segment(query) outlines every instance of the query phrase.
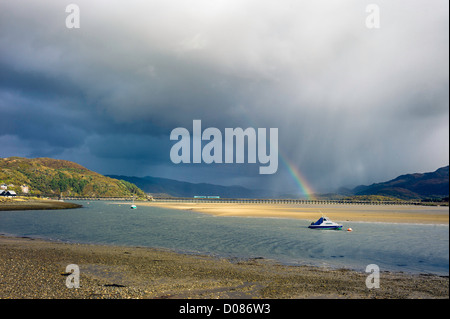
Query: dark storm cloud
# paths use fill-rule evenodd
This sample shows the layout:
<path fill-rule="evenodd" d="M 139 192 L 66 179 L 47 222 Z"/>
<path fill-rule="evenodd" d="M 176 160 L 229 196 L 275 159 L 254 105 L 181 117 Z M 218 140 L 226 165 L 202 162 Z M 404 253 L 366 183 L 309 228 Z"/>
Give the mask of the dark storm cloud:
<path fill-rule="evenodd" d="M 290 188 L 296 187 L 281 160 L 277 175 L 258 177 L 256 165 L 175 165 L 170 162 L 170 130 L 180 126 L 192 131 L 192 119 L 201 119 L 203 127 L 267 127 L 278 127 L 280 154 L 294 164 L 315 188 L 322 189 L 378 181 L 408 172 L 433 170 L 448 163 L 448 3 L 440 1 L 376 1 L 381 9 L 381 29 L 372 30 L 365 27 L 367 1 L 221 1 L 94 1 L 75 1 L 81 12 L 81 29 L 67 29 L 65 6 L 71 2 L 45 0 L 41 1 L 0 1 L 0 135 L 9 139 L 1 149 L 0 156 L 23 155 L 64 157 L 105 173 L 127 174 L 140 175 L 155 175 L 190 180 L 231 184 L 238 183 Z"/>
<path fill-rule="evenodd" d="M 153 165 L 163 163 L 167 163 L 167 154 L 169 154 L 170 148 L 166 138 L 158 138 L 153 136 L 122 134 L 119 132 L 112 134 L 101 136 L 96 135 L 88 139 L 87 144 L 92 154 L 101 158 L 110 159 L 118 158 L 123 159 L 137 159 L 146 160 L 151 159 Z M 114 144 L 114 148 L 110 146 Z"/>
<path fill-rule="evenodd" d="M 0 67 L 2 71 L 0 74 L 0 86 L 3 90 L 7 90 L 21 92 L 29 96 L 33 96 L 39 98 L 50 98 L 56 96 L 75 96 L 79 97 L 83 93 L 72 83 L 68 83 L 67 79 L 50 77 L 47 73 L 43 72 L 39 73 L 34 71 L 29 72 L 25 70 L 16 70 L 4 62 Z"/>
<path fill-rule="evenodd" d="M 78 116 L 77 111 L 63 110 L 58 106 L 65 101 L 41 101 L 34 99 L 29 100 L 11 93 L 5 92 L 0 92 L 0 108 L 2 111 L 2 119 L 0 129 L 0 134 L 12 134 L 22 139 L 32 141 L 44 141 L 54 146 L 63 148 L 72 147 L 82 144 L 86 135 L 84 130 L 76 125 L 83 119 Z"/>

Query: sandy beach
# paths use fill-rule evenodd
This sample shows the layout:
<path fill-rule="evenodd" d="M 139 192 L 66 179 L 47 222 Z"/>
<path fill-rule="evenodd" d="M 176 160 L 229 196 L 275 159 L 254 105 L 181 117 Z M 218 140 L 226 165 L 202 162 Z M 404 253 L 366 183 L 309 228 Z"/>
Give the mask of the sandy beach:
<path fill-rule="evenodd" d="M 449 276 L 419 275 L 382 272 L 380 276 L 380 288 L 368 289 L 365 284 L 368 274 L 343 269 L 333 270 L 317 267 L 280 265 L 273 261 L 264 259 L 234 260 L 222 259 L 206 256 L 188 255 L 148 248 L 72 244 L 51 242 L 28 238 L 0 237 L 0 298 L 63 299 L 123 299 L 127 298 L 152 299 L 183 299 L 187 298 L 212 299 L 280 298 L 284 299 L 299 298 L 355 298 L 359 299 L 376 298 L 449 298 Z M 70 264 L 77 264 L 80 270 L 80 288 L 66 288 L 66 267 Z"/>
<path fill-rule="evenodd" d="M 324 214 L 333 220 L 342 222 L 349 221 L 372 222 L 407 223 L 432 224 L 449 224 L 449 206 L 424 206 L 402 205 L 364 205 L 342 204 L 306 204 L 302 205 L 290 204 L 268 204 L 216 203 L 198 203 L 176 202 L 141 202 L 137 205 L 152 206 L 183 210 L 189 210 L 219 216 L 254 217 L 283 218 L 291 218 L 315 221 Z"/>

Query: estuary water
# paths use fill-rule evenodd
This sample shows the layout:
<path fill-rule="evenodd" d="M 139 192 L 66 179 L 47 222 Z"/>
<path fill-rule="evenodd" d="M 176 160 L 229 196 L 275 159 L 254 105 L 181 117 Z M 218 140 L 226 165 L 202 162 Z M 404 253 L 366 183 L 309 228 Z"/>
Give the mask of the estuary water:
<path fill-rule="evenodd" d="M 83 201 L 81 209 L 33 211 L 0 211 L 0 234 L 15 236 L 24 236 L 64 242 L 151 247 L 171 250 L 184 253 L 203 254 L 237 259 L 258 258 L 274 259 L 284 264 L 295 265 L 313 265 L 334 268 L 345 268 L 365 271 L 367 264 L 377 264 L 381 271 L 389 271 L 449 275 L 449 225 L 394 224 L 384 223 L 344 222 L 344 228 L 352 227 L 353 231 L 313 230 L 307 228 L 311 221 L 291 219 L 228 217 L 220 217 L 188 211 L 181 211 L 156 207 L 140 206 L 134 210 L 130 209 L 130 204 L 121 204 L 99 201 L 87 202 Z"/>

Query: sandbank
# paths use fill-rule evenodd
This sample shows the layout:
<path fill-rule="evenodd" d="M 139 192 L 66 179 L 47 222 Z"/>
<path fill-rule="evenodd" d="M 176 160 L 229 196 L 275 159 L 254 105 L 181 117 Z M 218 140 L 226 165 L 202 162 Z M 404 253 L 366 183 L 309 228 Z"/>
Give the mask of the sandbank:
<path fill-rule="evenodd" d="M 315 221 L 323 215 L 324 215 L 335 221 L 345 222 L 346 221 L 369 222 L 404 223 L 435 224 L 449 224 L 449 206 L 427 206 L 405 205 L 367 205 L 345 204 L 279 204 L 257 203 L 216 203 L 162 202 L 141 202 L 137 205 L 150 206 L 183 210 L 187 210 L 219 216 L 252 217 L 283 218 L 289 218 Z"/>
<path fill-rule="evenodd" d="M 15 199 L 5 200 L 0 202 L 0 211 L 28 210 L 37 210 L 60 209 L 67 209 L 78 208 L 82 207 L 82 205 L 69 202 L 65 202 L 57 200 L 45 199 L 24 199 L 19 198 Z"/>

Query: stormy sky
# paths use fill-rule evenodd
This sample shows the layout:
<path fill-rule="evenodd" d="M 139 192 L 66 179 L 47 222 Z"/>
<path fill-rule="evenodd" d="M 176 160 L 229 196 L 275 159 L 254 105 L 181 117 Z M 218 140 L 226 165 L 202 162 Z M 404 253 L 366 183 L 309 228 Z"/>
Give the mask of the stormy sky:
<path fill-rule="evenodd" d="M 449 163 L 449 32 L 448 1 L 442 0 L 348 0 L 344 1 L 326 0 L 108 0 L 96 1 L 74 0 L 0 0 L 0 156 L 49 157 L 74 161 L 99 173 L 173 178 L 178 180 L 274 189 L 302 194 L 286 163 L 299 172 L 314 191 L 325 192 L 340 187 L 384 181 L 406 173 L 433 171 Z M 259 164 L 173 164 L 169 155 L 174 142 L 168 138 L 175 127 L 183 127 L 191 131 L 194 119 L 201 119 L 203 128 L 278 128 L 278 147 L 280 159 L 277 173 L 270 175 L 259 175 Z M 66 28 L 67 6 L 72 3 L 80 8 L 80 28 Z M 368 4 L 376 4 L 379 9 L 379 28 L 367 28 Z"/>

